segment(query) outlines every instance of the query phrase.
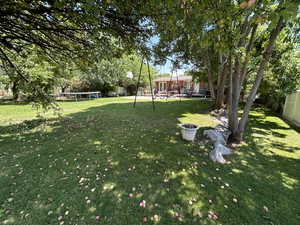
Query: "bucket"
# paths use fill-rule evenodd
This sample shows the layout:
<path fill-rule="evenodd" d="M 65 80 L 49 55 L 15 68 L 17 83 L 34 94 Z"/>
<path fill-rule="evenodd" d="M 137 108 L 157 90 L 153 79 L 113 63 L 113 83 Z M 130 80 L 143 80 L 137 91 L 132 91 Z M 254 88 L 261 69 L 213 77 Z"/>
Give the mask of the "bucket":
<path fill-rule="evenodd" d="M 182 128 L 181 129 L 182 137 L 184 140 L 190 141 L 194 141 L 198 128 L 196 125 L 192 124 L 183 124 L 179 126 Z"/>

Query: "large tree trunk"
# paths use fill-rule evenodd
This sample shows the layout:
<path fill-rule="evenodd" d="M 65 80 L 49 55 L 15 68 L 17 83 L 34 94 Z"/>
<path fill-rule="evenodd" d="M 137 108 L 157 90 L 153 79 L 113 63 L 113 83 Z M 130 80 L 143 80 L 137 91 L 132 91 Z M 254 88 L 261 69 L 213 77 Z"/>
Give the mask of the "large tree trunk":
<path fill-rule="evenodd" d="M 235 63 L 231 62 L 231 65 L 234 65 L 234 70 L 230 69 L 230 84 L 229 82 L 230 88 L 230 94 L 229 103 L 230 107 L 228 107 L 228 111 L 229 129 L 231 132 L 231 136 L 230 134 L 228 142 L 237 142 L 234 139 L 238 131 L 238 108 L 240 96 L 241 86 L 241 74 L 242 70 L 240 60 L 240 56 L 236 55 L 235 57 L 231 59 Z M 237 48 L 239 48 L 245 45 L 246 39 L 250 31 L 251 26 L 249 25 L 248 16 L 242 24 L 241 23 L 240 39 L 236 47 Z"/>
<path fill-rule="evenodd" d="M 213 81 L 213 74 L 210 60 L 208 59 L 210 58 L 206 58 L 207 69 L 208 77 L 208 84 L 210 89 L 211 97 L 211 98 L 215 100 L 216 98 L 215 89 Z"/>
<path fill-rule="evenodd" d="M 267 64 L 271 56 L 272 50 L 273 50 L 276 39 L 280 33 L 284 26 L 283 19 L 281 16 L 276 26 L 272 31 L 270 37 L 267 48 L 263 54 L 263 57 L 260 64 L 259 69 L 257 72 L 255 81 L 253 85 L 249 95 L 247 99 L 246 104 L 243 111 L 243 114 L 239 122 L 237 131 L 233 133 L 233 139 L 237 142 L 243 141 L 242 140 L 243 136 L 247 121 L 248 121 L 248 117 L 256 95 L 262 79 Z"/>
<path fill-rule="evenodd" d="M 19 94 L 18 82 L 17 81 L 13 81 L 12 86 L 12 90 L 11 88 L 13 95 L 13 100 L 16 101 L 18 100 Z"/>
<path fill-rule="evenodd" d="M 229 69 L 228 73 L 229 77 L 228 84 L 229 82 L 229 88 L 227 98 L 227 104 L 228 116 L 229 126 L 229 130 L 233 130 L 234 126 L 233 128 L 234 125 L 232 121 L 233 121 L 233 116 L 232 111 L 233 113 L 232 106 L 232 91 L 233 93 L 232 86 L 233 79 L 232 66 L 232 58 L 230 54 L 228 63 L 229 65 Z"/>
<path fill-rule="evenodd" d="M 225 94 L 224 96 L 225 87 L 227 79 L 228 71 L 228 63 L 225 63 L 227 64 L 223 66 L 222 71 L 223 72 L 219 73 L 219 80 L 217 90 L 217 95 L 216 99 L 215 108 L 219 109 L 224 107 L 224 100 Z"/>
<path fill-rule="evenodd" d="M 211 71 L 208 71 L 208 83 L 211 95 L 211 98 L 215 100 L 216 98 L 215 90 L 213 82 L 213 75 Z"/>
<path fill-rule="evenodd" d="M 229 122 L 229 128 L 232 134 L 231 133 L 229 141 L 231 142 L 235 142 L 236 140 L 233 139 L 238 131 L 238 108 L 239 102 L 240 78 L 240 74 L 241 66 L 238 57 L 235 57 L 234 61 L 234 71 L 232 72 L 231 79 L 231 85 L 230 83 L 231 89 L 231 102 Z"/>
<path fill-rule="evenodd" d="M 255 38 L 255 36 L 257 29 L 257 24 L 255 24 L 252 29 L 251 34 L 251 36 L 248 44 L 246 48 L 246 54 L 243 65 L 241 72 L 240 81 L 241 89 L 243 86 L 244 82 L 247 72 L 247 70 L 250 58 L 250 52 L 253 47 Z"/>

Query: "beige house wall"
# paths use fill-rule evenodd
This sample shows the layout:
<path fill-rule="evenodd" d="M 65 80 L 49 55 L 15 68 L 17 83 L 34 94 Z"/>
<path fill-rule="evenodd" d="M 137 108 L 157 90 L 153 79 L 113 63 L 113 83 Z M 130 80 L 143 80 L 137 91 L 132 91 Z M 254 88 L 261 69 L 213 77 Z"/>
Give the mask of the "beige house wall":
<path fill-rule="evenodd" d="M 300 90 L 297 91 L 288 95 L 286 98 L 283 114 L 284 118 L 285 118 L 293 123 L 298 126 L 300 126 Z"/>

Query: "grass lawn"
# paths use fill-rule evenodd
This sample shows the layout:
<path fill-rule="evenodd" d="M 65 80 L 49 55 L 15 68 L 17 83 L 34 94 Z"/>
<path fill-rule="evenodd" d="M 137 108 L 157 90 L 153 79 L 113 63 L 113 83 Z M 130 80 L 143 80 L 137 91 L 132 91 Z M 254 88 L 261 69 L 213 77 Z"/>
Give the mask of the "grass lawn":
<path fill-rule="evenodd" d="M 187 224 L 212 225 L 216 224 L 229 225 L 300 225 L 300 134 L 291 128 L 284 121 L 268 112 L 258 109 L 251 114 L 250 126 L 246 135 L 246 143 L 233 155 L 229 157 L 230 164 L 222 165 L 211 162 L 208 158 L 209 147 L 204 144 L 202 133 L 204 129 L 214 126 L 214 120 L 207 114 L 208 102 L 197 100 L 172 101 L 156 103 L 156 111 L 152 112 L 151 102 L 139 102 L 136 109 L 132 109 L 132 101 L 121 98 L 111 98 L 89 101 L 60 103 L 63 109 L 62 118 L 48 113 L 46 122 L 35 117 L 36 113 L 29 105 L 15 105 L 11 103 L 0 103 L 0 224 L 29 225 L 52 225 L 56 224 L 85 225 L 103 224 L 107 225 L 158 224 L 164 225 Z M 179 134 L 178 124 L 183 122 L 192 122 L 200 126 L 197 143 L 189 143 L 182 140 Z"/>

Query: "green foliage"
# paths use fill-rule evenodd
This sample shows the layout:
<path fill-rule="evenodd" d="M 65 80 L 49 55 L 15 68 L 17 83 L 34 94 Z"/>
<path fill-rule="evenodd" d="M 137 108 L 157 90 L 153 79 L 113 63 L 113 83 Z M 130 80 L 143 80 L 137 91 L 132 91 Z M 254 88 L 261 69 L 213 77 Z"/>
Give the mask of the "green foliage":
<path fill-rule="evenodd" d="M 9 78 L 3 70 L 0 70 L 0 91 L 1 89 L 3 90 L 7 90 L 9 88 L 10 80 Z"/>
<path fill-rule="evenodd" d="M 126 55 L 121 58 L 113 58 L 109 60 L 102 60 L 96 61 L 87 67 L 76 71 L 76 78 L 70 88 L 75 91 L 101 91 L 103 95 L 107 95 L 109 91 L 114 91 L 118 85 L 126 88 L 129 94 L 134 94 L 136 90 L 136 86 L 138 81 L 138 77 L 140 72 L 141 58 L 135 54 L 131 54 L 126 56 Z M 149 87 L 149 78 L 147 66 L 144 61 L 141 73 L 140 84 L 141 87 Z M 150 73 L 152 78 L 155 77 L 157 72 L 153 66 L 150 66 Z M 128 72 L 131 72 L 133 76 L 132 78 L 127 77 Z"/>
<path fill-rule="evenodd" d="M 281 36 L 277 42 L 276 48 L 273 52 L 269 67 L 265 77 L 261 85 L 259 92 L 260 96 L 264 99 L 265 104 L 270 107 L 274 110 L 278 112 L 282 112 L 285 99 L 286 95 L 292 91 L 294 91 L 300 83 L 300 57 L 299 53 L 294 50 L 297 43 L 293 43 L 288 39 L 285 38 L 287 34 L 284 32 Z"/>
<path fill-rule="evenodd" d="M 28 1 L 18 0 L 14 1 L 4 1 L 1 7 L 0 12 L 3 25 L 0 29 L 0 58 L 4 68 L 11 67 L 14 71 L 15 82 L 27 82 L 28 90 L 27 92 L 34 92 L 47 98 L 48 93 L 43 91 L 50 89 L 42 82 L 37 85 L 42 79 L 27 73 L 27 81 L 22 77 L 23 70 L 16 67 L 15 55 L 26 58 L 34 50 L 36 55 L 55 64 L 69 65 L 73 63 L 79 64 L 80 70 L 86 70 L 89 77 L 88 82 L 90 87 L 92 81 L 112 89 L 116 82 L 121 82 L 123 86 L 132 87 L 139 69 L 136 62 L 133 66 L 128 65 L 135 75 L 133 81 L 125 78 L 120 79 L 118 62 L 111 62 L 111 58 L 120 58 L 124 55 L 129 55 L 136 51 L 151 58 L 149 47 L 146 42 L 152 36 L 159 36 L 159 41 L 154 47 L 154 54 L 156 63 L 162 63 L 166 61 L 166 56 L 174 56 L 174 68 L 178 68 L 183 64 L 191 64 L 195 67 L 192 72 L 202 75 L 209 66 L 214 74 L 220 73 L 219 54 L 223 55 L 224 59 L 229 56 L 243 59 L 247 53 L 246 43 L 249 38 L 250 27 L 259 26 L 260 32 L 270 35 L 270 31 L 276 24 L 279 17 L 284 19 L 284 23 L 292 32 L 291 38 L 297 39 L 299 32 L 298 1 L 272 1 L 268 0 L 256 1 L 214 1 L 174 0 L 162 1 L 154 0 L 137 2 L 132 0 L 118 1 L 105 1 L 87 0 L 71 1 L 67 0 L 55 1 L 46 0 L 38 1 Z M 102 70 L 110 64 L 116 66 L 115 71 L 109 71 L 114 77 L 109 79 L 102 73 L 95 75 L 97 70 Z M 142 85 L 148 85 L 144 66 L 142 73 Z M 62 87 L 68 85 L 68 75 L 59 80 Z M 52 82 L 48 75 L 43 74 L 48 84 L 58 83 L 57 79 Z M 95 59 L 99 62 L 100 69 L 94 64 Z M 68 66 L 61 71 L 69 71 Z M 60 73 L 58 68 L 57 77 Z M 138 62 L 137 58 L 132 60 Z"/>
<path fill-rule="evenodd" d="M 107 95 L 108 92 L 114 90 L 116 86 L 122 78 L 124 76 L 125 72 L 122 66 L 121 60 L 117 59 L 113 59 L 109 60 L 103 60 L 91 66 L 83 71 L 78 72 L 78 77 L 82 85 L 78 87 L 72 87 L 73 91 L 101 91 L 103 95 Z"/>
<path fill-rule="evenodd" d="M 175 58 L 174 66 L 187 63 L 194 66 L 192 73 L 202 75 L 205 71 L 207 67 L 207 61 L 209 60 L 214 73 L 218 74 L 218 54 L 228 57 L 231 53 L 232 56 L 244 57 L 246 53 L 245 41 L 239 41 L 245 36 L 247 41 L 249 38 L 249 28 L 245 29 L 247 26 L 252 27 L 258 24 L 259 35 L 264 34 L 267 41 L 271 30 L 278 20 L 279 16 L 283 16 L 286 23 L 289 23 L 290 34 L 297 34 L 297 27 L 300 19 L 296 17 L 298 10 L 299 2 L 295 1 L 287 1 L 277 2 L 265 0 L 267 1 L 252 1 L 251 6 L 242 7 L 243 2 L 248 4 L 248 1 L 241 2 L 233 1 L 174 1 L 172 14 L 153 18 L 155 22 L 155 30 L 160 39 L 154 50 L 158 62 L 164 62 L 165 57 L 173 55 Z M 161 7 L 166 7 L 166 4 L 162 3 Z M 208 56 L 208 60 L 204 59 Z"/>
<path fill-rule="evenodd" d="M 199 70 L 199 67 L 196 71 L 192 70 L 187 72 L 187 74 L 192 76 L 194 78 L 192 79 L 199 82 L 202 81 L 208 81 L 207 74 L 206 70 Z"/>
<path fill-rule="evenodd" d="M 67 0 L 55 1 L 48 0 L 34 1 L 15 0 L 17 1 L 2 1 L 0 12 L 1 16 L 0 39 L 0 59 L 3 67 L 7 72 L 9 67 L 14 70 L 8 78 L 15 78 L 10 81 L 17 83 L 16 87 L 20 85 L 25 93 L 31 95 L 31 99 L 44 105 L 50 103 L 49 91 L 56 81 L 52 80 L 51 75 L 47 74 L 50 71 L 45 71 L 43 75 L 36 75 L 42 71 L 35 68 L 26 69 L 18 63 L 22 57 L 27 62 L 28 55 L 38 55 L 43 62 L 39 65 L 35 66 L 40 68 L 38 69 L 49 67 L 43 63 L 47 60 L 49 64 L 67 64 L 72 61 L 85 66 L 89 64 L 96 58 L 103 60 L 121 56 L 124 52 L 128 53 L 142 45 L 140 43 L 149 35 L 149 30 L 146 22 L 142 22 L 145 18 L 147 11 L 147 4 L 135 4 L 131 0 L 125 1 L 103 1 L 87 0 L 71 1 Z M 63 75 L 60 81 L 63 87 L 65 75 Z M 34 60 L 37 65 L 41 62 Z"/>
<path fill-rule="evenodd" d="M 14 100 L 20 100 L 29 101 L 33 103 L 37 107 L 42 107 L 46 109 L 50 107 L 56 107 L 53 101 L 54 88 L 61 85 L 62 81 L 70 78 L 70 73 L 67 73 L 66 70 L 60 70 L 59 68 L 63 67 L 62 63 L 58 64 L 53 62 L 50 62 L 46 59 L 40 55 L 36 53 L 35 49 L 32 49 L 26 57 L 22 57 L 16 54 L 11 54 L 10 57 L 14 62 L 14 66 L 18 69 L 13 69 L 10 67 L 3 67 L 2 73 L 4 74 L 0 77 L 6 78 L 6 87 L 12 89 Z"/>
<path fill-rule="evenodd" d="M 133 54 L 128 56 L 124 56 L 123 61 L 125 70 L 127 71 L 131 71 L 133 75 L 132 79 L 126 77 L 121 83 L 122 86 L 127 87 L 131 87 L 131 89 L 133 85 L 136 86 L 136 85 L 138 81 L 138 77 L 140 73 L 140 69 L 142 61 L 141 57 L 135 54 Z M 148 69 L 146 59 L 143 59 L 143 63 L 141 72 L 140 83 L 141 87 L 150 87 Z M 158 72 L 157 71 L 154 66 L 150 65 L 150 61 L 149 64 L 149 69 L 152 82 L 154 78 L 157 77 Z M 134 87 L 134 94 L 136 88 Z"/>

